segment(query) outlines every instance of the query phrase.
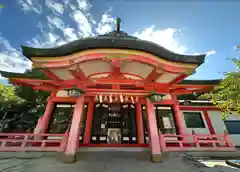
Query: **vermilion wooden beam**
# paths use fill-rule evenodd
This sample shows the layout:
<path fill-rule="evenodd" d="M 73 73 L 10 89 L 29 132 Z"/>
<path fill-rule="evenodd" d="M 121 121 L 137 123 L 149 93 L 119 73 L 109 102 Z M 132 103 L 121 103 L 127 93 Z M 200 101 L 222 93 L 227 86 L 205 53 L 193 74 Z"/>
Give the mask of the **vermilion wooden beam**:
<path fill-rule="evenodd" d="M 149 75 L 145 78 L 144 83 L 152 83 L 156 81 L 156 79 L 158 79 L 162 74 L 163 76 L 163 73 L 157 72 L 156 68 L 154 69 L 153 69 Z"/>
<path fill-rule="evenodd" d="M 34 86 L 33 89 L 46 90 L 53 91 L 51 90 L 56 90 L 57 88 L 57 87 L 50 85 L 42 85 L 38 86 Z"/>
<path fill-rule="evenodd" d="M 121 59 L 113 59 L 112 62 L 112 69 L 113 67 L 112 73 L 112 77 L 115 77 L 113 78 L 118 77 L 120 76 L 120 69 L 121 63 Z"/>
<path fill-rule="evenodd" d="M 104 84 L 108 83 L 117 84 L 115 83 L 123 85 L 126 84 L 138 84 L 136 83 L 140 81 L 139 80 L 127 79 L 109 79 L 105 78 L 107 79 L 103 78 L 105 79 L 96 79 L 94 80 L 96 84 Z"/>
<path fill-rule="evenodd" d="M 176 84 L 180 82 L 189 76 L 190 75 L 182 74 L 181 75 L 175 78 L 175 79 L 168 83 L 169 85 Z"/>
<path fill-rule="evenodd" d="M 34 79 L 20 78 L 9 78 L 9 81 L 12 81 L 16 83 L 46 83 L 50 84 L 55 83 L 51 80 L 42 80 Z"/>
<path fill-rule="evenodd" d="M 48 69 L 42 69 L 41 71 L 49 78 L 57 82 L 60 82 L 61 80 L 61 79 Z"/>
<path fill-rule="evenodd" d="M 87 88 L 86 90 L 85 88 L 85 91 L 90 92 L 111 92 L 115 93 L 113 92 L 118 93 L 127 93 L 125 94 L 130 93 L 146 94 L 150 94 L 149 93 L 148 91 L 140 90 L 131 90 L 121 89 L 117 90 L 111 89 L 96 89 L 92 88 L 94 89 Z"/>
<path fill-rule="evenodd" d="M 31 87 L 35 86 L 35 85 L 27 83 L 23 83 L 12 81 L 9 82 L 12 84 L 13 84 L 21 86 Z"/>
<path fill-rule="evenodd" d="M 173 73 L 174 74 L 179 73 L 183 73 L 186 71 L 184 69 L 174 66 L 169 66 L 171 65 L 164 64 L 163 66 L 163 70 L 169 73 Z"/>
<path fill-rule="evenodd" d="M 86 81 L 87 79 L 87 78 L 82 70 L 78 65 L 76 70 L 69 70 L 70 73 L 76 78 L 82 81 Z"/>
<path fill-rule="evenodd" d="M 173 84 L 171 87 L 171 89 L 180 88 L 197 88 L 195 89 L 199 88 L 198 89 L 209 87 L 214 87 L 211 85 L 197 85 L 183 84 Z"/>

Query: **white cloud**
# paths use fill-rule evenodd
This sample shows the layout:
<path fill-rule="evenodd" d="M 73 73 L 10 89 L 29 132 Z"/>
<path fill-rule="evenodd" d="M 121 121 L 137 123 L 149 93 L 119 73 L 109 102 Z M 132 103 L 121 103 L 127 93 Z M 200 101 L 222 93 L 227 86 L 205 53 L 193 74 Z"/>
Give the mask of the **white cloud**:
<path fill-rule="evenodd" d="M 67 27 L 69 28 L 65 28 L 64 31 L 64 35 L 67 39 L 69 41 L 73 41 L 78 39 L 75 29 L 73 28 Z"/>
<path fill-rule="evenodd" d="M 207 56 L 213 55 L 216 54 L 216 50 L 211 50 L 206 52 Z"/>
<path fill-rule="evenodd" d="M 57 15 L 61 15 L 63 14 L 65 9 L 64 10 L 64 6 L 68 4 L 68 1 L 64 0 L 59 1 L 53 0 L 45 0 L 45 3 L 48 8 L 55 14 Z"/>
<path fill-rule="evenodd" d="M 0 57 L 0 70 L 2 71 L 6 71 L 18 73 L 22 73 L 23 72 L 31 67 L 31 62 L 23 57 L 19 56 L 22 54 L 20 52 L 11 46 L 11 45 L 5 38 L 1 37 L 0 38 L 0 42 L 1 42 L 0 46 L 1 50 Z M 4 79 L 0 74 L 0 80 Z"/>
<path fill-rule="evenodd" d="M 44 48 L 58 46 L 77 39 L 84 38 L 90 36 L 94 36 L 99 34 L 103 34 L 112 30 L 114 26 L 114 18 L 109 14 L 110 10 L 107 10 L 102 16 L 101 20 L 97 23 L 89 11 L 92 6 L 91 5 L 88 0 L 77 0 L 75 4 L 68 1 L 63 4 L 63 10 L 57 10 L 52 8 L 53 4 L 59 1 L 46 0 L 46 5 L 52 12 L 46 16 L 46 22 L 40 21 L 37 26 L 40 29 L 41 33 L 37 35 L 26 43 L 31 46 L 40 48 Z M 76 27 L 71 26 L 58 14 L 62 14 L 65 8 L 69 7 L 68 10 L 70 20 L 76 23 Z"/>
<path fill-rule="evenodd" d="M 65 28 L 65 24 L 63 20 L 60 18 L 56 16 L 52 15 L 53 16 L 47 16 L 47 20 L 49 27 L 50 28 L 54 29 L 55 28 L 59 28 L 57 29 L 63 30 Z"/>
<path fill-rule="evenodd" d="M 44 13 L 46 16 L 45 18 L 47 20 L 39 22 L 37 26 L 39 29 L 40 33 L 27 42 L 28 45 L 33 47 L 44 48 L 58 46 L 74 40 L 90 36 L 95 36 L 99 34 L 104 34 L 108 32 L 112 31 L 115 26 L 115 21 L 114 17 L 110 14 L 112 9 L 108 9 L 101 17 L 101 21 L 95 22 L 94 18 L 90 12 L 92 6 L 89 0 L 77 0 L 73 1 L 63 0 L 61 2 L 56 0 L 45 0 L 45 4 L 44 8 L 37 0 L 19 0 L 19 4 L 24 12 L 31 12 L 43 15 L 43 11 L 47 10 L 51 13 Z M 150 41 L 160 45 L 174 52 L 182 54 L 189 54 L 189 49 L 178 41 L 178 37 L 182 36 L 182 30 L 175 28 L 158 29 L 153 25 L 152 25 L 132 34 L 141 39 Z M 5 39 L 0 37 L 0 48 L 4 47 L 3 53 L 0 53 L 0 70 L 12 71 L 17 72 L 24 72 L 25 69 L 30 67 L 31 63 L 29 61 L 25 61 L 21 56 L 20 52 L 11 46 L 9 42 Z M 205 52 L 208 56 L 216 54 L 216 50 L 212 50 Z M 65 16 L 63 16 L 67 11 L 69 20 L 65 20 Z M 76 27 L 70 24 L 72 21 L 76 23 Z M 194 54 L 200 54 L 198 53 L 191 53 Z M 71 21 L 68 23 L 65 21 Z"/>
<path fill-rule="evenodd" d="M 77 11 L 73 11 L 71 15 L 72 19 L 76 22 L 78 28 L 77 28 L 76 32 L 77 32 L 79 36 L 86 37 L 90 36 L 92 32 L 92 25 L 91 21 L 89 21 L 86 15 L 80 10 L 75 10 Z"/>
<path fill-rule="evenodd" d="M 42 12 L 42 7 L 39 2 L 38 0 L 18 0 L 18 4 L 19 3 L 21 7 L 24 12 L 32 12 L 30 11 L 37 13 L 37 14 L 41 14 Z"/>
<path fill-rule="evenodd" d="M 211 55 L 212 55 L 216 54 L 216 50 L 210 50 L 206 52 L 202 53 L 189 53 L 189 51 L 187 47 L 186 46 L 179 43 L 176 38 L 179 36 L 183 35 L 181 30 L 179 29 L 173 28 L 169 28 L 161 30 L 156 29 L 155 26 L 150 26 L 152 27 L 148 27 L 143 30 L 139 32 L 135 32 L 134 35 L 135 36 L 141 39 L 153 42 L 162 46 L 174 52 L 181 54 L 190 54 L 194 55 L 207 54 L 207 57 Z"/>
<path fill-rule="evenodd" d="M 96 30 L 95 28 L 96 32 L 96 33 L 100 34 L 104 34 L 108 32 L 112 31 L 112 30 L 114 26 L 114 20 L 113 16 L 112 16 L 107 13 L 106 13 L 102 15 L 102 19 L 101 20 L 98 24 Z"/>
<path fill-rule="evenodd" d="M 181 34 L 181 30 L 173 28 L 169 28 L 161 30 L 157 30 L 154 25 L 150 27 L 146 28 L 143 31 L 134 33 L 134 37 L 135 36 L 141 39 L 153 42 L 162 46 L 177 53 L 184 54 L 188 50 L 186 46 L 179 44 L 176 40 L 175 36 L 179 35 Z"/>

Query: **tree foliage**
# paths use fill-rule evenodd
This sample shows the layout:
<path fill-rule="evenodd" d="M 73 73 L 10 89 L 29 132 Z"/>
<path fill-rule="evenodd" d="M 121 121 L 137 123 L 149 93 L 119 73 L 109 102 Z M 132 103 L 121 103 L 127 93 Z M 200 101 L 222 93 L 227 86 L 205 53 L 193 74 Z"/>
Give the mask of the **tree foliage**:
<path fill-rule="evenodd" d="M 49 92 L 34 90 L 30 87 L 18 86 L 16 86 L 16 95 L 28 102 L 32 109 L 35 109 L 36 113 L 36 115 L 40 116 L 41 115 L 44 113 L 44 106 L 48 97 L 50 94 Z M 25 74 L 28 78 L 41 79 L 47 79 L 45 75 L 39 69 L 33 68 L 35 69 L 27 70 L 25 73 Z"/>
<path fill-rule="evenodd" d="M 35 90 L 29 87 L 19 86 L 8 85 L 0 84 L 0 108 L 2 112 L 8 112 L 13 110 L 13 109 L 17 112 L 21 112 L 28 113 L 34 111 L 36 116 L 42 115 L 44 111 L 44 107 L 46 100 L 49 95 L 49 93 L 47 92 Z M 33 70 L 28 70 L 24 73 L 28 78 L 37 79 L 47 79 L 45 75 L 38 69 L 31 69 Z"/>
<path fill-rule="evenodd" d="M 227 73 L 224 74 L 225 78 L 223 79 L 218 87 L 211 92 L 210 93 L 206 93 L 200 96 L 200 98 L 204 99 L 208 99 L 212 100 L 214 105 L 222 110 L 224 119 L 228 113 L 229 114 L 230 111 L 238 111 L 236 112 L 240 113 L 240 59 L 234 58 L 232 59 L 231 59 L 236 66 L 236 71 Z"/>

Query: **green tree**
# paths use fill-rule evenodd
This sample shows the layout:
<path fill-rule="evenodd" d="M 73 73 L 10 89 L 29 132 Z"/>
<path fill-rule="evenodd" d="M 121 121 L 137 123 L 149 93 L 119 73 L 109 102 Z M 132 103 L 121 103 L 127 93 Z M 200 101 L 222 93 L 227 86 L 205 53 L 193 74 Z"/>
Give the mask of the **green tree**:
<path fill-rule="evenodd" d="M 14 87 L 10 85 L 8 85 L 0 84 L 0 102 L 6 102 L 10 101 L 15 102 L 21 102 L 24 100 L 22 99 L 18 96 L 16 95 L 16 91 L 15 87 Z"/>
<path fill-rule="evenodd" d="M 37 115 L 41 116 L 44 112 L 44 107 L 47 99 L 50 94 L 49 92 L 42 91 L 38 90 L 34 90 L 30 87 L 20 86 L 16 86 L 16 95 L 28 102 L 31 108 L 36 110 L 36 115 Z M 39 69 L 33 68 L 35 69 L 28 70 L 24 73 L 28 78 L 35 79 L 49 79 L 44 75 L 43 71 L 42 73 Z"/>
<path fill-rule="evenodd" d="M 227 114 L 229 114 L 230 111 L 238 111 L 236 112 L 240 113 L 240 59 L 236 58 L 232 58 L 234 59 L 231 59 L 236 66 L 236 71 L 223 74 L 225 75 L 224 79 L 223 79 L 218 87 L 212 91 L 208 93 L 206 93 L 200 96 L 201 97 L 199 98 L 212 100 L 214 105 L 222 110 L 223 114 L 223 118 L 226 118 Z"/>

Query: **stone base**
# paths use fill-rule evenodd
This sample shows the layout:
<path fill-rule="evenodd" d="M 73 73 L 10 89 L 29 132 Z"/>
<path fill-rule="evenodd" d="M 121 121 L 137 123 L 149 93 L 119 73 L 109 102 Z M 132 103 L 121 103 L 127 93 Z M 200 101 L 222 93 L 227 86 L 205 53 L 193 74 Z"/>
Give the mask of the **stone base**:
<path fill-rule="evenodd" d="M 66 163 L 74 163 L 76 160 L 76 154 L 63 154 L 62 159 L 63 162 Z"/>
<path fill-rule="evenodd" d="M 162 163 L 163 162 L 163 158 L 161 154 L 151 154 L 151 161 L 155 163 Z"/>

